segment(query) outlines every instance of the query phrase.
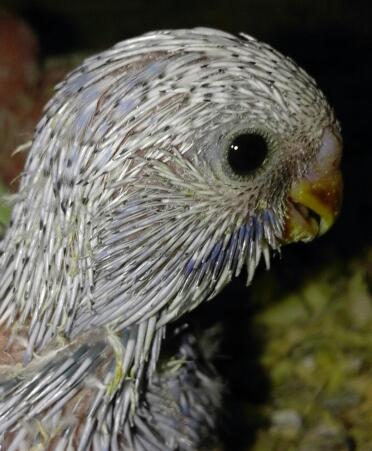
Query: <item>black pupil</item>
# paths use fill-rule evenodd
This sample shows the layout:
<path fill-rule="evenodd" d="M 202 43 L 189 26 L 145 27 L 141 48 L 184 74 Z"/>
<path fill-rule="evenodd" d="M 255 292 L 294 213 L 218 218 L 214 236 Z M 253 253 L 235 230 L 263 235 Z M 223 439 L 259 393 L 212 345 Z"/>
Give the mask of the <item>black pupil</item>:
<path fill-rule="evenodd" d="M 238 136 L 232 141 L 228 150 L 228 161 L 233 171 L 239 175 L 246 175 L 257 169 L 261 166 L 267 155 L 268 151 L 268 146 L 266 140 L 260 135 L 252 133 L 246 133 Z"/>

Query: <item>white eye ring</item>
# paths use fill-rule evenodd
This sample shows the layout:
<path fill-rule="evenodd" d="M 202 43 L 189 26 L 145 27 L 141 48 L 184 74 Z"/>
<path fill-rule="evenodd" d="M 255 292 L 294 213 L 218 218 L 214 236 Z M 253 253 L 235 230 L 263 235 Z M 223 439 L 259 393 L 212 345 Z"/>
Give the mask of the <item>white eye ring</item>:
<path fill-rule="evenodd" d="M 264 133 L 258 129 L 245 128 L 234 130 L 224 138 L 222 145 L 223 149 L 223 167 L 226 173 L 234 178 L 243 179 L 256 174 L 263 169 L 268 158 L 272 150 L 272 143 L 269 137 Z"/>

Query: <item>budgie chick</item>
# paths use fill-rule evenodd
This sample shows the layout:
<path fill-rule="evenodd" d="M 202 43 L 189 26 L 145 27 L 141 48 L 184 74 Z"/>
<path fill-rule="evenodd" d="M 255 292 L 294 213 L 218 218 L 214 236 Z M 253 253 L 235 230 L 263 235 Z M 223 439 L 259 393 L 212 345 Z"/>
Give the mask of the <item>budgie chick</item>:
<path fill-rule="evenodd" d="M 0 384 L 0 428 L 4 449 L 72 449 L 85 450 L 156 449 L 151 433 L 158 437 L 160 449 L 194 449 L 198 444 L 180 440 L 176 433 L 157 433 L 163 427 L 161 414 L 138 426 L 138 412 L 147 408 L 142 399 L 150 388 L 167 325 L 213 297 L 246 266 L 249 284 L 262 255 L 268 267 L 271 251 L 293 241 L 308 241 L 328 230 L 340 210 L 341 182 L 339 167 L 341 152 L 340 127 L 329 104 L 312 79 L 291 60 L 244 33 L 239 37 L 208 28 L 153 32 L 124 42 L 88 59 L 60 83 L 35 131 L 15 203 L 11 224 L 0 246 L 0 303 L 2 380 Z"/>

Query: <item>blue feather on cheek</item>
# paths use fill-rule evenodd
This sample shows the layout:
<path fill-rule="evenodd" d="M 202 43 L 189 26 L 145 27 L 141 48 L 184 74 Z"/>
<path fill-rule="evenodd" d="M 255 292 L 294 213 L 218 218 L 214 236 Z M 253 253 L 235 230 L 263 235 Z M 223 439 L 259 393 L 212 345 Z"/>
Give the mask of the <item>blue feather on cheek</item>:
<path fill-rule="evenodd" d="M 237 265 L 240 255 L 245 252 L 253 236 L 252 230 L 254 230 L 253 224 L 242 225 L 242 226 L 227 237 L 226 236 L 224 241 L 220 240 L 216 242 L 208 253 L 204 256 L 195 260 L 194 258 L 190 258 L 186 264 L 184 273 L 187 276 L 193 272 L 198 271 L 206 271 L 211 274 L 213 278 L 217 278 L 221 269 L 224 265 L 228 265 L 233 272 Z"/>

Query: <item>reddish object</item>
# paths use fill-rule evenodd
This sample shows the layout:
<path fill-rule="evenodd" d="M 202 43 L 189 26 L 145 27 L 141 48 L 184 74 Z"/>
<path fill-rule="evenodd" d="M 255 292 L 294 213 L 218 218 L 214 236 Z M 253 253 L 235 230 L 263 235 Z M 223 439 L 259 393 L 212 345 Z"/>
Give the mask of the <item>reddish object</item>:
<path fill-rule="evenodd" d="M 37 62 L 38 46 L 36 37 L 29 26 L 22 20 L 7 13 L 0 13 L 0 106 L 13 105 L 19 102 L 18 96 L 34 86 L 37 80 L 38 74 Z"/>
<path fill-rule="evenodd" d="M 38 42 L 37 37 L 25 21 L 9 13 L 0 11 L 0 180 L 8 186 L 11 191 L 16 191 L 17 185 L 14 181 L 23 169 L 26 152 L 11 155 L 17 147 L 32 139 L 34 129 L 42 114 L 43 107 L 52 94 L 54 85 L 64 77 L 66 73 L 71 67 L 71 62 L 67 59 L 54 67 L 41 70 L 38 64 Z"/>
<path fill-rule="evenodd" d="M 0 12 L 0 179 L 8 185 L 22 170 L 24 162 L 24 153 L 11 157 L 13 150 L 28 139 L 27 134 L 34 128 L 34 120 L 30 119 L 30 115 L 32 108 L 32 97 L 38 81 L 38 67 L 37 63 L 38 47 L 36 37 L 29 26 L 22 20 L 8 13 Z"/>

